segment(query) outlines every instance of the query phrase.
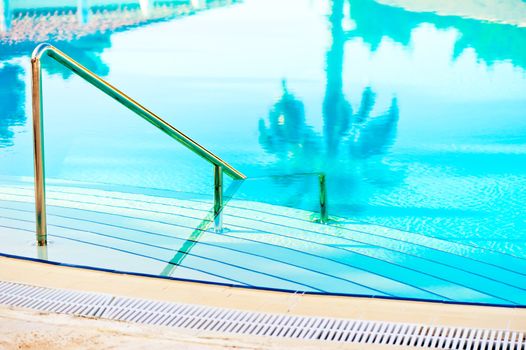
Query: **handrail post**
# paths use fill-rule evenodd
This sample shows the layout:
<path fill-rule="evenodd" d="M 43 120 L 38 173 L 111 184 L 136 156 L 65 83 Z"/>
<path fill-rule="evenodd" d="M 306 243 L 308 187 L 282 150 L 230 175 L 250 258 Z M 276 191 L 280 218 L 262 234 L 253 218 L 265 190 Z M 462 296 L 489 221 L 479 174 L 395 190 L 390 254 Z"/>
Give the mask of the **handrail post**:
<path fill-rule="evenodd" d="M 327 198 L 326 177 L 324 173 L 320 173 L 318 179 L 319 177 L 320 196 L 319 201 L 320 199 L 320 222 L 324 224 L 328 222 Z"/>
<path fill-rule="evenodd" d="M 33 130 L 34 165 L 35 187 L 36 230 L 36 238 L 38 247 L 47 245 L 46 203 L 45 192 L 45 177 L 44 154 L 44 140 L 43 123 L 42 104 L 41 63 L 39 58 L 33 58 L 31 61 L 32 85 L 32 108 Z"/>
<path fill-rule="evenodd" d="M 218 233 L 222 232 L 223 226 L 222 218 L 223 214 L 222 215 L 223 205 L 223 172 L 221 167 L 214 164 L 214 222 L 215 232 Z"/>

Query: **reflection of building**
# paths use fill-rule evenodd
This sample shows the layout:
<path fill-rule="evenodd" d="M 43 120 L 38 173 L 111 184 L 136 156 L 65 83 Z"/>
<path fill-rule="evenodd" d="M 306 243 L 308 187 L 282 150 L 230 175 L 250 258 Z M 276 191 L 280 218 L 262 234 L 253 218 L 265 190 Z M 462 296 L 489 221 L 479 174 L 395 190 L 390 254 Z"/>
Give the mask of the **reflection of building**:
<path fill-rule="evenodd" d="M 11 12 L 9 0 L 0 0 L 0 33 L 8 31 L 10 29 L 12 20 L 12 12 Z"/>
<path fill-rule="evenodd" d="M 0 78 L 2 82 L 0 85 L 0 104 L 2 108 L 0 112 L 0 148 L 10 146 L 12 145 L 13 132 L 12 129 L 13 126 L 19 126 L 24 124 L 26 120 L 23 101 L 24 97 L 23 93 L 25 89 L 23 80 L 23 70 L 20 66 L 7 64 L 0 68 Z"/>
<path fill-rule="evenodd" d="M 41 1 L 39 7 L 17 8 L 10 7 L 9 0 L 1 0 L 4 5 L 4 32 L 0 34 L 0 42 L 7 42 L 12 45 L 26 41 L 36 42 L 41 41 L 69 41 L 79 39 L 83 37 L 103 32 L 113 32 L 127 29 L 132 26 L 137 26 L 147 24 L 156 21 L 189 14 L 196 10 L 192 5 L 192 1 L 165 1 L 159 2 L 152 0 L 120 1 L 113 1 L 101 6 L 89 6 L 89 0 L 78 0 L 74 2 L 68 2 L 70 6 L 63 6 L 56 8 L 43 6 Z M 208 1 L 205 5 L 199 4 L 201 10 L 218 3 L 216 2 Z M 71 3 L 76 4 L 76 6 L 71 6 Z"/>
<path fill-rule="evenodd" d="M 84 25 L 88 23 L 89 19 L 89 9 L 88 0 L 77 0 L 77 17 L 80 24 Z"/>
<path fill-rule="evenodd" d="M 351 4 L 350 11 L 350 17 L 356 25 L 356 29 L 349 33 L 350 36 L 362 38 L 365 42 L 371 45 L 371 50 L 375 51 L 385 36 L 405 46 L 409 46 L 411 38 L 412 31 L 423 23 L 429 23 L 440 29 L 455 28 L 460 34 L 455 44 L 454 52 L 456 56 L 460 55 L 465 49 L 472 48 L 479 58 L 490 64 L 498 61 L 509 60 L 515 65 L 526 68 L 526 47 L 524 43 L 526 35 L 526 28 L 517 26 L 465 18 L 457 16 L 440 16 L 431 12 L 425 13 L 412 12 L 399 8 L 381 4 L 374 0 L 349 0 Z M 506 2 L 501 2 L 500 6 L 506 7 Z M 500 14 L 495 14 L 496 19 Z"/>
<path fill-rule="evenodd" d="M 273 118 L 274 110 L 278 107 L 285 109 L 289 100 L 294 99 L 294 106 L 303 104 L 287 91 L 269 114 L 269 128 L 261 120 L 260 125 L 260 143 L 266 151 L 277 156 L 280 161 L 278 169 L 294 172 L 325 170 L 336 167 L 341 171 L 343 165 L 351 167 L 369 158 L 383 155 L 394 141 L 399 114 L 397 99 L 393 99 L 387 110 L 376 116 L 371 115 L 377 98 L 371 88 L 367 88 L 363 91 L 359 109 L 355 112 L 344 94 L 342 73 L 345 52 L 344 47 L 347 40 L 359 37 L 371 45 L 371 50 L 375 51 L 386 36 L 403 45 L 409 45 L 413 30 L 425 22 L 434 24 L 438 28 L 454 27 L 462 34 L 456 42 L 455 55 L 460 54 L 465 48 L 472 47 L 480 57 L 490 63 L 503 59 L 511 59 L 513 63 L 526 67 L 526 46 L 522 44 L 526 35 L 526 28 L 520 28 L 509 25 L 498 24 L 451 16 L 440 16 L 430 13 L 413 13 L 402 9 L 380 4 L 373 0 L 331 0 L 329 18 L 331 40 L 326 56 L 326 85 L 323 106 L 323 136 L 316 135 L 305 122 L 302 109 L 302 118 L 286 118 L 287 125 L 276 127 Z M 284 138 L 284 131 L 291 129 L 304 136 L 298 140 L 298 135 L 291 134 L 289 139 Z M 352 21 L 352 30 L 345 30 L 343 23 Z M 307 142 L 317 147 L 304 147 Z M 497 37 L 506 38 L 506 40 L 492 40 Z M 289 107 L 289 114 L 294 115 L 293 109 Z M 325 151 L 320 151 L 320 145 L 324 145 Z M 308 137 L 305 130 L 309 130 Z"/>

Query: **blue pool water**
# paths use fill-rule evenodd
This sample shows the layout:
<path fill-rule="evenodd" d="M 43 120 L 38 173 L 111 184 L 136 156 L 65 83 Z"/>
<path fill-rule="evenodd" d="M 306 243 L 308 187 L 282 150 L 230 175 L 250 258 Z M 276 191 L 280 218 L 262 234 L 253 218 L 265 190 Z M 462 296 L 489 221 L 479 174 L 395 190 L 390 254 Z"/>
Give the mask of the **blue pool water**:
<path fill-rule="evenodd" d="M 48 40 L 238 168 L 250 178 L 234 196 L 239 199 L 317 211 L 317 181 L 310 176 L 270 177 L 277 175 L 326 172 L 330 215 L 414 234 L 496 254 L 499 266 L 516 271 L 526 257 L 524 203 L 526 187 L 526 29 L 516 23 L 526 23 L 525 10 L 512 0 L 507 10 L 519 18 L 491 22 L 467 11 L 412 11 L 412 6 L 390 6 L 388 1 L 358 0 L 327 0 L 165 1 L 141 6 L 139 2 L 98 0 L 79 10 L 76 1 L 34 1 L 0 0 L 0 175 L 5 182 L 32 176 L 32 147 L 30 114 L 29 55 L 37 42 Z M 53 62 L 44 63 L 44 97 L 47 177 L 59 181 L 91 183 L 127 188 L 160 189 L 207 195 L 211 194 L 212 172 L 210 166 Z M 496 302 L 459 293 L 456 301 Z M 290 289 L 287 284 L 260 282 L 249 285 Z M 345 262 L 347 258 L 340 250 L 326 253 L 334 260 Z M 526 304 L 523 289 L 511 299 L 513 303 Z M 434 298 L 414 291 L 393 296 Z M 184 278 L 213 280 L 194 271 Z M 335 286 L 330 292 L 348 292 Z M 392 1 L 399 5 L 415 1 Z"/>

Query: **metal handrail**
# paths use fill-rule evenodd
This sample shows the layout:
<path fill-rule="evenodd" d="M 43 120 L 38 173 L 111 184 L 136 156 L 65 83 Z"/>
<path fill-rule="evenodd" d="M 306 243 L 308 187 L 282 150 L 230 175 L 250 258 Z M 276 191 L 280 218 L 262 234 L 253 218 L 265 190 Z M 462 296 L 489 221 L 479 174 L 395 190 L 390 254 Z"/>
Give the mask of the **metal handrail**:
<path fill-rule="evenodd" d="M 216 223 L 216 230 L 221 230 L 221 213 L 223 206 L 222 200 L 223 172 L 236 180 L 243 180 L 247 177 L 226 162 L 137 102 L 50 44 L 44 43 L 37 46 L 31 55 L 32 81 L 32 107 L 34 151 L 36 223 L 37 245 L 42 246 L 47 244 L 47 235 L 45 193 L 44 137 L 43 132 L 42 76 L 41 69 L 41 59 L 46 54 L 109 96 L 113 98 L 132 111 L 204 159 L 213 164 L 214 168 L 214 212 Z"/>

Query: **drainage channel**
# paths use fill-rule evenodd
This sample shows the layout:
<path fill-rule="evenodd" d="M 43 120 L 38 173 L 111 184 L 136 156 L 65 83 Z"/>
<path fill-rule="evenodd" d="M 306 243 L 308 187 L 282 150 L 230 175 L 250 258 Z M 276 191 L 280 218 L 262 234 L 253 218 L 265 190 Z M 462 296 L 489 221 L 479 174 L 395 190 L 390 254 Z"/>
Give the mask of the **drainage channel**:
<path fill-rule="evenodd" d="M 526 334 L 519 332 L 500 330 L 435 326 L 404 323 L 342 319 L 322 317 L 313 317 L 243 311 L 231 309 L 112 296 L 103 294 L 39 287 L 9 282 L 0 282 L 0 304 L 15 307 L 29 308 L 35 310 L 104 319 L 115 320 L 204 331 L 219 332 L 242 335 L 267 336 L 294 339 L 390 345 L 438 349 L 495 350 L 526 350 Z"/>

